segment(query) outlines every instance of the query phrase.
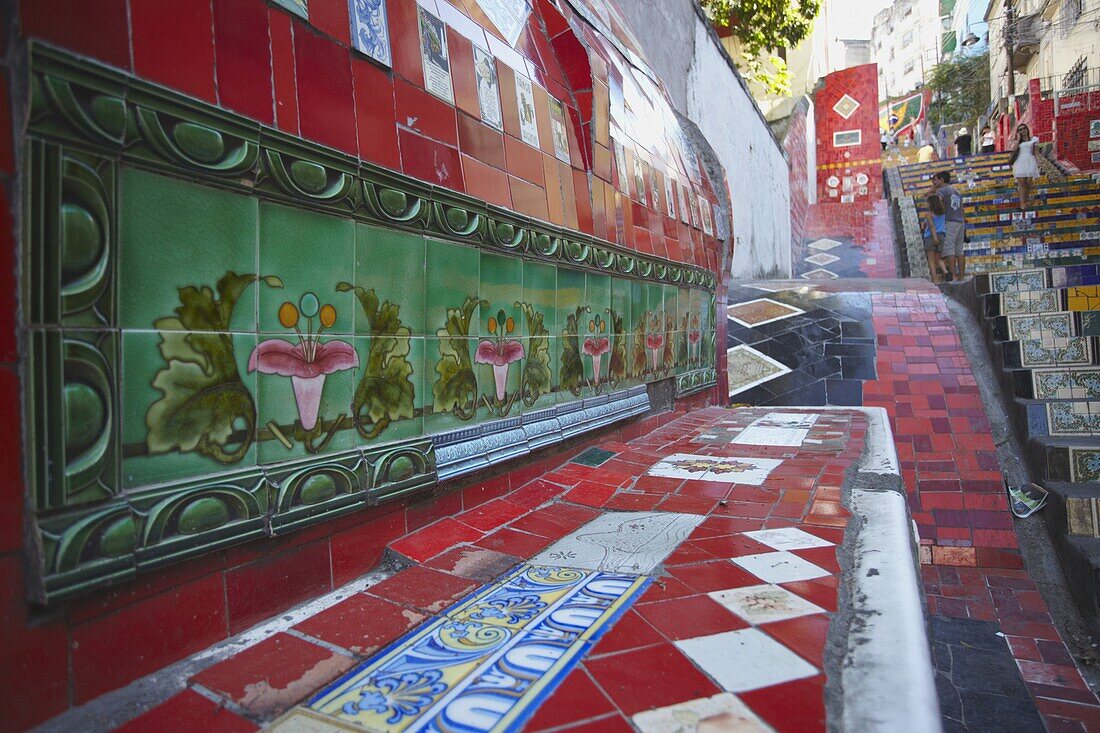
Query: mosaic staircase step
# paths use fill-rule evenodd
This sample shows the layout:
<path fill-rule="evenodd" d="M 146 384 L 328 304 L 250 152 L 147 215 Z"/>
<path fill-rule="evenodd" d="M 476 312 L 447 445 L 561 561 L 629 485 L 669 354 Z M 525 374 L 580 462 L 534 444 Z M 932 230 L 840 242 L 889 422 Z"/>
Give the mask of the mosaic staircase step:
<path fill-rule="evenodd" d="M 1074 313 L 1065 311 L 1051 313 L 1033 314 L 1022 314 L 994 317 L 990 322 L 991 330 L 996 341 L 1010 341 L 1042 338 L 1047 335 L 1063 338 L 1079 336 L 1079 325 Z"/>
<path fill-rule="evenodd" d="M 1100 497 L 1100 439 L 1091 439 L 1052 437 L 1045 437 L 1033 441 L 1036 447 L 1044 452 L 1045 477 L 1048 481 L 1078 485 L 1095 496 Z"/>
<path fill-rule="evenodd" d="M 1031 402 L 1026 404 L 1028 432 L 1031 437 L 1049 436 L 1058 437 L 1087 436 L 1087 437 L 1100 436 L 1100 401 L 1093 400 L 1089 401 L 1063 401 Z"/>
<path fill-rule="evenodd" d="M 1060 337 L 1045 333 L 1042 338 L 1032 338 L 1005 342 L 1002 351 L 1004 368 L 1009 369 L 1067 366 L 1087 366 L 1097 363 L 1098 348 L 1094 338 L 1086 337 Z"/>
<path fill-rule="evenodd" d="M 1065 288 L 1048 288 L 1025 291 L 1013 291 L 998 293 L 990 293 L 983 296 L 985 317 L 1020 314 L 1049 313 L 1061 311 L 1100 311 L 1100 286 L 1074 286 Z"/>
<path fill-rule="evenodd" d="M 1014 371 L 1012 375 L 1015 387 L 1015 393 L 1019 398 L 1035 400 L 1100 400 L 1100 367 L 1087 366 L 1085 367 L 1051 368 Z"/>

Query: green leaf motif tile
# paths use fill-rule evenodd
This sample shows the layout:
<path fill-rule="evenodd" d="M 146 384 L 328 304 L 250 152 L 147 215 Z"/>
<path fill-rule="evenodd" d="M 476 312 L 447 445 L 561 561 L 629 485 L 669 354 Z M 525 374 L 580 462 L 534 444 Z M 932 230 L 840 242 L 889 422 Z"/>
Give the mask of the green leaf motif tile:
<path fill-rule="evenodd" d="M 172 315 L 180 305 L 181 288 L 209 288 L 228 272 L 243 275 L 257 273 L 257 200 L 217 189 L 124 167 L 120 179 L 119 325 L 125 329 L 151 329 L 156 320 Z M 235 331 L 250 331 L 256 328 L 258 291 L 254 288 L 241 293 L 228 326 Z M 219 330 L 197 322 L 194 327 L 200 330 Z"/>
<path fill-rule="evenodd" d="M 246 468 L 256 463 L 257 408 L 255 375 L 248 372 L 248 360 L 256 344 L 256 335 L 223 333 L 200 338 L 196 335 L 169 330 L 124 332 L 122 338 L 122 438 L 124 446 L 123 486 L 132 488 L 170 480 L 197 477 L 231 468 Z"/>
<path fill-rule="evenodd" d="M 520 310 L 516 304 L 523 300 L 523 262 L 517 258 L 482 252 L 480 256 L 479 268 L 480 276 L 479 296 L 489 304 L 480 312 L 478 335 L 484 338 L 495 336 L 489 328 L 490 320 L 501 321 L 501 310 L 505 320 L 512 319 L 513 327 L 520 327 Z"/>
<path fill-rule="evenodd" d="M 475 298 L 475 305 L 468 315 L 471 326 L 466 335 L 476 337 L 479 333 L 478 323 L 480 316 L 476 301 L 480 299 L 480 254 L 477 250 L 428 238 L 426 274 L 424 285 L 426 292 L 426 334 L 430 336 L 445 336 L 451 310 L 461 308 L 468 298 Z"/>
<path fill-rule="evenodd" d="M 362 224 L 355 224 L 355 267 L 354 284 L 375 292 L 378 300 L 398 307 L 402 324 L 414 336 L 434 335 L 434 327 L 429 329 L 425 319 L 426 240 L 421 236 L 397 230 L 389 230 Z M 371 334 L 369 321 L 356 312 L 355 332 L 358 336 Z"/>
<path fill-rule="evenodd" d="M 530 305 L 533 310 L 543 316 L 542 326 L 551 334 L 556 334 L 556 316 L 557 276 L 558 270 L 554 266 L 525 260 L 523 264 L 523 287 L 522 300 Z M 531 331 L 527 330 L 525 325 L 524 335 L 532 335 Z"/>
<path fill-rule="evenodd" d="M 445 328 L 439 330 L 439 338 L 434 340 L 437 347 L 435 366 L 436 377 L 433 387 L 433 413 L 450 413 L 462 420 L 470 420 L 475 417 L 478 404 L 477 376 L 474 369 L 475 352 L 479 347 L 479 339 L 469 337 L 474 316 L 479 307 L 488 305 L 472 297 L 467 297 L 459 307 L 449 309 Z"/>
<path fill-rule="evenodd" d="M 260 223 L 259 264 L 261 272 L 278 276 L 284 284 L 284 292 L 261 292 L 259 300 L 259 328 L 261 333 L 284 334 L 288 331 L 279 314 L 287 302 L 299 309 L 300 319 L 297 328 L 303 332 L 317 332 L 323 329 L 328 334 L 352 335 L 355 309 L 336 293 L 338 283 L 348 280 L 355 263 L 355 239 L 353 223 L 349 220 L 263 201 L 260 205 Z M 322 312 L 333 314 L 332 322 L 322 323 L 320 316 Z"/>

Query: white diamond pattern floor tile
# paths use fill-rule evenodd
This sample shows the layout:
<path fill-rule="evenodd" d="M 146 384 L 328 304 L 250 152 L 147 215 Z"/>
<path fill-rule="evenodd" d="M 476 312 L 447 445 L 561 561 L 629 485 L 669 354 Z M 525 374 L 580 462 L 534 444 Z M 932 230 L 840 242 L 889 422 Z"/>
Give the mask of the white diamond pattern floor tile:
<path fill-rule="evenodd" d="M 741 733 L 772 733 L 774 729 L 762 721 L 743 703 L 733 694 L 724 692 L 707 698 L 701 698 L 662 708 L 650 710 L 635 714 L 632 719 L 635 727 L 643 733 Z"/>
<path fill-rule="evenodd" d="M 745 536 L 770 547 L 776 550 L 785 551 L 833 546 L 833 543 L 797 528 L 793 527 L 777 528 L 744 532 Z"/>
<path fill-rule="evenodd" d="M 805 261 L 823 267 L 839 260 L 839 257 L 822 252 L 805 257 Z"/>
<path fill-rule="evenodd" d="M 757 628 L 748 628 L 713 635 L 678 641 L 676 645 L 723 688 L 731 692 L 741 692 L 762 688 L 816 675 L 819 670 Z"/>
<path fill-rule="evenodd" d="M 841 245 L 842 243 L 836 240 L 827 238 L 824 238 L 813 241 L 807 247 L 821 251 L 827 251 Z"/>
<path fill-rule="evenodd" d="M 712 592 L 710 597 L 746 621 L 754 625 L 765 624 L 813 614 L 825 613 L 825 609 L 779 586 L 771 584 L 759 585 Z"/>
<path fill-rule="evenodd" d="M 814 579 L 831 575 L 828 571 L 798 556 L 786 551 L 748 555 L 732 558 L 733 562 L 767 583 L 783 583 Z"/>

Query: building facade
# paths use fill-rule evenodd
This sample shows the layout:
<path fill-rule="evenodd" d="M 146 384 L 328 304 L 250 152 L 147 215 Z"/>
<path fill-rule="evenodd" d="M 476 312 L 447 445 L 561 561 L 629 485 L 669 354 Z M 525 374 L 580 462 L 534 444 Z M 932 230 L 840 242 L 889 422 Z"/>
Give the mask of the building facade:
<path fill-rule="evenodd" d="M 922 86 L 927 76 L 941 58 L 942 26 L 938 0 L 896 0 L 893 4 L 877 13 L 874 18 L 871 39 L 871 59 L 878 65 L 879 98 L 888 99 L 907 94 Z"/>

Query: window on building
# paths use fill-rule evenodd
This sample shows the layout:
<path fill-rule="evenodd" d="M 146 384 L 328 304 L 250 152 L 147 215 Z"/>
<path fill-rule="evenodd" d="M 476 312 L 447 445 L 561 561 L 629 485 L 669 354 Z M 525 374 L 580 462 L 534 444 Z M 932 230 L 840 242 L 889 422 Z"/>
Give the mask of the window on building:
<path fill-rule="evenodd" d="M 909 46 L 913 41 L 914 34 L 912 29 L 904 34 L 902 41 L 902 46 Z"/>
<path fill-rule="evenodd" d="M 915 67 L 915 62 L 911 60 L 906 62 L 903 68 L 903 74 L 908 74 L 912 73 Z"/>
<path fill-rule="evenodd" d="M 1082 56 L 1074 64 L 1063 78 L 1061 85 L 1063 89 L 1070 89 L 1084 86 L 1087 67 L 1087 56 Z"/>

